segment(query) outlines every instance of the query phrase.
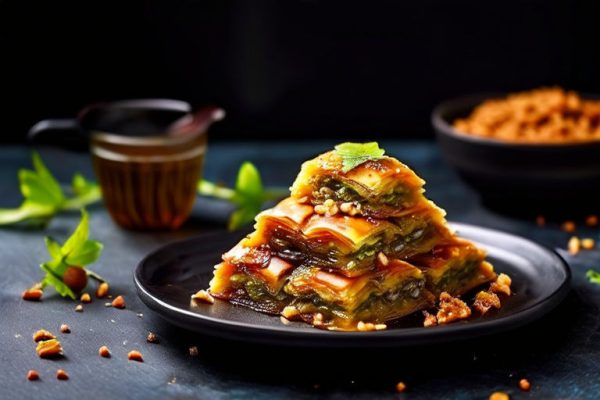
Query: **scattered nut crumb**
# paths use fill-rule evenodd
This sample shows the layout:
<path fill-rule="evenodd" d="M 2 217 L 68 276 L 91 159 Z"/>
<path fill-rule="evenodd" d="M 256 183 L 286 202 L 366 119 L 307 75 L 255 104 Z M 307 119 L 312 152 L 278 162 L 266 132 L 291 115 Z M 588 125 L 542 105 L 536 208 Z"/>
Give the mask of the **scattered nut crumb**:
<path fill-rule="evenodd" d="M 133 350 L 128 353 L 128 360 L 136 361 L 139 362 L 143 362 L 143 358 L 141 353 L 140 352 L 136 350 Z"/>
<path fill-rule="evenodd" d="M 58 380 L 68 380 L 69 378 L 67 372 L 62 369 L 58 369 L 56 373 L 56 376 Z"/>
<path fill-rule="evenodd" d="M 290 320 L 299 315 L 301 315 L 299 311 L 296 307 L 292 306 L 287 306 L 282 310 L 281 315 L 286 319 Z"/>
<path fill-rule="evenodd" d="M 101 282 L 96 291 L 96 297 L 99 298 L 103 298 L 107 296 L 109 290 L 109 286 L 107 282 Z"/>
<path fill-rule="evenodd" d="M 320 215 L 331 216 L 333 216 L 337 214 L 339 210 L 337 205 L 333 199 L 328 199 L 324 201 L 322 205 L 318 205 L 314 206 L 314 212 Z"/>
<path fill-rule="evenodd" d="M 594 215 L 588 215 L 585 220 L 585 224 L 589 227 L 594 227 L 598 225 L 599 221 L 598 216 Z"/>
<path fill-rule="evenodd" d="M 436 316 L 439 324 L 446 324 L 461 319 L 465 319 L 471 316 L 471 311 L 465 302 L 456 297 L 452 297 L 448 292 L 441 292 L 439 299 L 439 309 Z"/>
<path fill-rule="evenodd" d="M 523 391 L 529 391 L 531 387 L 531 386 L 530 382 L 526 379 L 521 379 L 519 382 L 519 388 Z"/>
<path fill-rule="evenodd" d="M 107 302 L 103 305 L 106 307 L 112 307 L 112 303 L 111 302 Z"/>
<path fill-rule="evenodd" d="M 75 308 L 75 311 L 78 312 L 83 312 L 83 306 L 82 304 L 78 304 Z"/>
<path fill-rule="evenodd" d="M 475 300 L 473 304 L 473 308 L 475 308 L 482 315 L 486 314 L 491 307 L 498 309 L 502 306 L 499 298 L 497 294 L 492 292 L 486 291 L 481 291 L 476 294 Z"/>
<path fill-rule="evenodd" d="M 170 380 L 169 380 L 168 384 L 176 384 L 177 380 L 177 379 L 178 378 L 174 377 Z"/>
<path fill-rule="evenodd" d="M 581 243 L 579 238 L 576 236 L 572 236 L 569 240 L 567 246 L 568 251 L 571 255 L 575 255 L 579 253 L 581 247 Z"/>
<path fill-rule="evenodd" d="M 560 228 L 564 231 L 570 233 L 575 231 L 576 230 L 576 226 L 574 222 L 572 221 L 566 221 L 562 223 Z"/>
<path fill-rule="evenodd" d="M 151 332 L 149 332 L 147 336 L 147 342 L 152 343 L 159 343 L 159 341 L 158 337 L 155 333 Z"/>
<path fill-rule="evenodd" d="M 503 392 L 495 392 L 490 395 L 489 400 L 508 400 L 510 399 L 509 395 Z"/>
<path fill-rule="evenodd" d="M 143 317 L 143 313 L 138 313 L 137 316 L 138 318 L 142 318 Z"/>
<path fill-rule="evenodd" d="M 377 256 L 377 259 L 382 266 L 387 266 L 389 263 L 388 257 L 382 252 L 379 252 Z"/>
<path fill-rule="evenodd" d="M 192 356 L 198 356 L 199 353 L 198 348 L 197 346 L 193 346 L 189 347 L 189 355 Z"/>
<path fill-rule="evenodd" d="M 511 287 L 512 279 L 506 274 L 502 273 L 497 276 L 495 283 L 494 281 L 490 286 L 490 291 L 496 293 L 502 293 L 508 296 L 512 295 L 511 294 Z"/>
<path fill-rule="evenodd" d="M 32 301 L 37 301 L 41 300 L 43 293 L 44 292 L 40 289 L 35 288 L 31 288 L 22 292 L 22 298 L 23 300 Z"/>
<path fill-rule="evenodd" d="M 366 323 L 362 321 L 357 322 L 357 327 L 356 327 L 358 331 L 368 331 L 383 330 L 387 329 L 387 325 L 385 324 L 375 324 L 368 322 Z"/>
<path fill-rule="evenodd" d="M 590 238 L 585 238 L 581 240 L 581 247 L 586 250 L 590 250 L 594 249 L 595 245 L 595 243 L 594 239 Z"/>
<path fill-rule="evenodd" d="M 88 294 L 90 293 L 83 293 L 80 298 L 80 301 L 83 303 L 90 303 L 92 300 L 90 295 Z"/>
<path fill-rule="evenodd" d="M 119 295 L 112 301 L 111 305 L 115 308 L 122 309 L 126 308 L 125 300 L 123 296 L 121 295 Z"/>
<path fill-rule="evenodd" d="M 395 386 L 397 392 L 400 393 L 404 392 L 406 389 L 406 384 L 403 382 L 401 381 L 396 384 L 396 388 Z"/>
<path fill-rule="evenodd" d="M 30 381 L 34 381 L 39 379 L 39 373 L 35 370 L 29 370 L 27 374 L 27 379 Z"/>
<path fill-rule="evenodd" d="M 544 216 L 542 215 L 538 215 L 536 218 L 536 224 L 539 226 L 544 226 L 546 224 L 546 220 Z"/>
<path fill-rule="evenodd" d="M 37 343 L 36 350 L 37 353 L 40 358 L 51 358 L 60 356 L 64 353 L 60 343 L 57 339 L 51 339 L 49 340 L 44 340 Z"/>
<path fill-rule="evenodd" d="M 315 313 L 313 316 L 312 320 L 312 324 L 316 326 L 319 326 L 323 324 L 323 318 L 324 318 L 322 313 Z"/>
<path fill-rule="evenodd" d="M 48 331 L 43 329 L 40 329 L 33 334 L 33 341 L 37 343 L 38 342 L 53 339 L 57 338 L 56 337 L 55 335 Z"/>
<path fill-rule="evenodd" d="M 212 295 L 206 290 L 200 290 L 191 296 L 192 300 L 196 301 L 197 302 L 202 302 L 210 304 L 214 304 L 214 299 Z"/>
<path fill-rule="evenodd" d="M 429 312 L 425 310 L 422 312 L 424 316 L 424 320 L 423 325 L 424 327 L 428 327 L 437 326 L 437 317 L 434 315 L 429 313 Z"/>
<path fill-rule="evenodd" d="M 101 357 L 108 358 L 112 355 L 111 354 L 107 346 L 101 346 L 98 352 Z"/>
<path fill-rule="evenodd" d="M 60 332 L 63 333 L 71 333 L 71 331 L 69 325 L 65 324 L 61 324 L 60 328 Z"/>
<path fill-rule="evenodd" d="M 349 202 L 345 202 L 340 204 L 339 208 L 341 212 L 347 214 L 351 216 L 354 216 L 361 212 L 361 207 L 360 203 Z"/>

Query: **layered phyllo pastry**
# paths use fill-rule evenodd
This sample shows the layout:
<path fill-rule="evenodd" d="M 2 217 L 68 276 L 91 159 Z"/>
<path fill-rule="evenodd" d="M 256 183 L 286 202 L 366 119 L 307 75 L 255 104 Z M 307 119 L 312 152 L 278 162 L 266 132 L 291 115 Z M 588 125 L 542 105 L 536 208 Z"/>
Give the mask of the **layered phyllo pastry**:
<path fill-rule="evenodd" d="M 418 255 L 412 258 L 411 262 L 423 271 L 427 279 L 427 288 L 437 296 L 443 292 L 448 292 L 455 296 L 463 294 L 472 289 L 496 278 L 494 270 L 491 264 L 485 260 L 485 252 L 477 247 L 472 243 L 463 239 L 456 238 L 450 243 L 436 246 L 433 250 L 427 253 Z"/>
<path fill-rule="evenodd" d="M 266 211 L 257 216 L 256 231 L 240 244 L 251 248 L 268 244 L 272 252 L 285 260 L 327 268 L 349 277 L 358 276 L 374 269 L 374 261 L 380 252 L 391 258 L 405 259 L 417 254 L 428 252 L 438 244 L 450 239 L 452 235 L 446 226 L 443 211 L 429 202 L 410 214 L 401 217 L 386 219 L 379 219 L 356 217 L 341 214 L 331 215 L 319 215 L 312 212 L 312 206 L 298 203 L 295 198 L 287 198 L 272 209 Z"/>
<path fill-rule="evenodd" d="M 302 169 L 291 189 L 291 196 L 256 217 L 255 230 L 222 256 L 222 262 L 216 266 L 207 295 L 261 312 L 282 315 L 284 321 L 301 320 L 320 328 L 332 330 L 384 330 L 388 323 L 420 310 L 431 309 L 437 298 L 458 296 L 496 278 L 493 268 L 485 259 L 485 253 L 473 244 L 457 237 L 447 226 L 445 212 L 423 196 L 423 181 L 409 168 L 392 157 L 387 157 L 376 143 L 357 144 L 346 143 L 303 164 Z M 439 323 L 450 320 L 442 318 Z"/>
<path fill-rule="evenodd" d="M 424 200 L 423 191 L 424 181 L 420 178 L 408 167 L 393 157 L 382 156 L 369 159 L 351 169 L 345 164 L 343 151 L 353 151 L 345 148 L 353 144 L 336 145 L 336 150 L 325 153 L 303 164 L 300 172 L 291 188 L 291 197 L 315 206 L 317 211 L 326 209 L 318 207 L 327 204 L 335 204 L 336 208 L 343 213 L 351 215 L 360 215 L 378 218 L 385 218 L 405 215 L 407 210 L 419 205 Z"/>
<path fill-rule="evenodd" d="M 290 319 L 300 318 L 314 325 L 354 330 L 359 322 L 367 321 L 376 325 L 405 316 L 418 310 L 433 306 L 434 297 L 425 287 L 426 282 L 423 273 L 417 268 L 402 260 L 390 259 L 385 266 L 380 263 L 376 269 L 368 273 L 352 278 L 340 275 L 319 267 L 309 266 L 302 266 L 295 269 L 284 288 L 285 292 L 291 295 L 294 299 L 286 310 L 286 314 Z"/>
<path fill-rule="evenodd" d="M 295 269 L 293 265 L 277 257 L 270 257 L 265 265 L 243 264 L 233 264 L 225 260 L 216 266 L 213 278 L 210 283 L 210 294 L 215 297 L 236 304 L 248 307 L 256 311 L 272 314 L 279 314 L 290 301 L 289 296 L 282 290 L 287 281 L 287 276 Z"/>

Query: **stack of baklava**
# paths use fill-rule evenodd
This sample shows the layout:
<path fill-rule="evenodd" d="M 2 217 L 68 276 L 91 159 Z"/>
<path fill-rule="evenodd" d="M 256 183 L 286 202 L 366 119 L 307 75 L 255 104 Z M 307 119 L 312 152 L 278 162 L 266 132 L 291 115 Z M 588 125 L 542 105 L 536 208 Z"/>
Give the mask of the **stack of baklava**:
<path fill-rule="evenodd" d="M 209 290 L 213 296 L 266 313 L 281 314 L 288 319 L 300 319 L 322 328 L 346 330 L 355 330 L 367 324 L 378 329 L 387 322 L 433 306 L 437 296 L 444 291 L 456 296 L 495 278 L 493 267 L 484 260 L 485 253 L 470 242 L 456 237 L 446 224 L 444 212 L 424 196 L 423 181 L 408 167 L 392 157 L 383 156 L 367 160 L 348 170 L 343 164 L 343 157 L 334 150 L 304 163 L 299 175 L 291 188 L 291 196 L 256 217 L 255 231 L 222 256 L 223 260 L 216 268 Z"/>

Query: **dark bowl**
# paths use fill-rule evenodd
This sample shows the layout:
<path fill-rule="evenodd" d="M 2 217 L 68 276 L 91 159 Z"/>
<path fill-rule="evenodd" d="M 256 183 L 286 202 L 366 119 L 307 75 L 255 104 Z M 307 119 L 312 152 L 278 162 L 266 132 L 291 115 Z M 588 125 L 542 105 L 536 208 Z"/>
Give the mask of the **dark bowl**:
<path fill-rule="evenodd" d="M 452 122 L 457 118 L 466 117 L 478 104 L 487 99 L 505 95 L 488 93 L 464 97 L 444 102 L 434 109 L 431 119 L 442 154 L 445 159 L 469 185 L 479 192 L 484 204 L 500 210 L 518 214 L 527 214 L 540 213 L 575 216 L 599 211 L 600 206 L 600 141 L 571 144 L 518 144 L 464 134 L 452 128 Z"/>

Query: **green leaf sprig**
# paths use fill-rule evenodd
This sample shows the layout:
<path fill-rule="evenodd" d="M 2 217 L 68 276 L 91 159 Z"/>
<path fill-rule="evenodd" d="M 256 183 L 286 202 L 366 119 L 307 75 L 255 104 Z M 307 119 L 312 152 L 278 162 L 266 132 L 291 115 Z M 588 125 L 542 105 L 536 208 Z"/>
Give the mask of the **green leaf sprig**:
<path fill-rule="evenodd" d="M 48 285 L 53 286 L 60 295 L 64 297 L 76 298 L 76 290 L 65 279 L 65 274 L 69 268 L 80 268 L 85 272 L 85 276 L 91 276 L 99 280 L 104 280 L 93 272 L 86 269 L 85 266 L 94 263 L 99 257 L 104 246 L 98 241 L 89 239 L 89 217 L 85 209 L 81 209 L 82 214 L 80 222 L 72 234 L 62 245 L 50 237 L 46 236 L 45 241 L 48 252 L 51 256 L 50 260 L 41 264 L 40 268 L 45 272 L 45 276 L 40 283 L 42 289 Z"/>
<path fill-rule="evenodd" d="M 382 158 L 385 153 L 385 150 L 380 148 L 377 142 L 357 143 L 346 142 L 335 146 L 335 152 L 342 158 L 342 171 L 345 173 L 370 160 L 376 160 Z"/>
<path fill-rule="evenodd" d="M 600 272 L 599 272 L 591 269 L 587 271 L 586 276 L 591 283 L 598 284 L 600 285 Z"/>
<path fill-rule="evenodd" d="M 198 192 L 202 195 L 213 197 L 229 201 L 236 205 L 236 209 L 230 216 L 228 223 L 228 230 L 236 230 L 252 222 L 254 218 L 262 209 L 265 202 L 282 198 L 288 192 L 278 189 L 265 190 L 259 171 L 252 163 L 246 161 L 240 166 L 235 185 L 233 189 L 221 186 L 205 180 L 201 180 L 198 185 Z"/>
<path fill-rule="evenodd" d="M 58 182 L 45 165 L 38 153 L 34 152 L 32 156 L 33 170 L 27 169 L 21 169 L 18 174 L 20 189 L 24 199 L 22 203 L 18 208 L 10 209 L 0 209 L 0 225 L 9 225 L 23 223 L 35 226 L 41 226 L 46 224 L 58 213 L 64 210 L 76 210 L 100 200 L 101 196 L 100 190 L 97 184 L 87 181 L 81 174 L 75 174 L 71 186 L 72 196 L 66 196 Z"/>

